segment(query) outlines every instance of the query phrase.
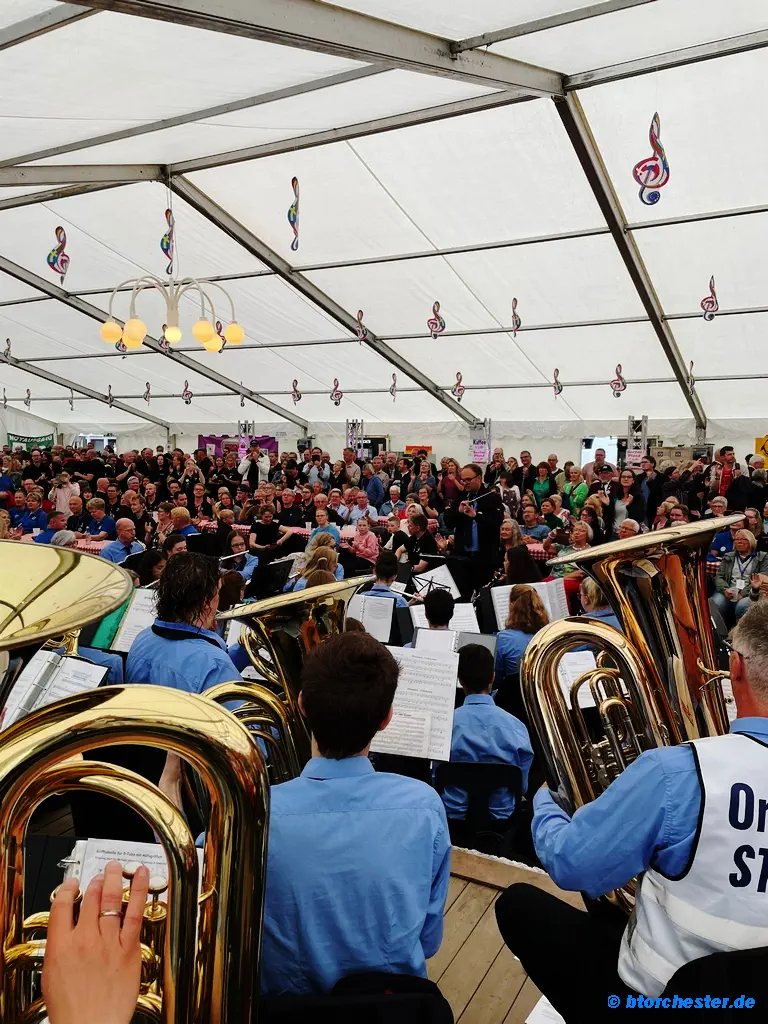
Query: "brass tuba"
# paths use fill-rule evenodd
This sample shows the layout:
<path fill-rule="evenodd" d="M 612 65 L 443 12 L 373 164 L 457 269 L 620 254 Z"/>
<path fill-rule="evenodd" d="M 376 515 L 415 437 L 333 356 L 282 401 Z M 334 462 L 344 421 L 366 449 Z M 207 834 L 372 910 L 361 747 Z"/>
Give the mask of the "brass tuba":
<path fill-rule="evenodd" d="M 552 559 L 548 564 L 574 563 L 599 584 L 623 627 L 623 633 L 595 619 L 576 617 L 555 621 L 538 632 L 529 645 L 521 662 L 520 679 L 525 706 L 542 748 L 547 780 L 559 803 L 571 813 L 600 794 L 643 750 L 728 732 L 728 721 L 721 688 L 706 588 L 706 561 L 714 534 L 744 517 L 730 516 L 639 535 Z M 558 666 L 564 654 L 585 643 L 598 649 L 597 668 L 575 680 L 567 702 L 558 682 Z M 603 736 L 592 738 L 579 705 L 579 690 L 588 685 L 592 691 Z"/>
<path fill-rule="evenodd" d="M 297 707 L 301 673 L 307 653 L 329 637 L 343 631 L 350 601 L 361 588 L 374 580 L 374 576 L 362 576 L 283 594 L 258 602 L 239 605 L 217 616 L 222 621 L 237 619 L 243 624 L 240 640 L 256 670 L 267 680 L 268 686 L 250 682 L 246 684 L 255 705 L 265 715 L 277 716 L 276 728 L 289 737 L 286 748 L 293 776 L 299 773 L 310 757 L 310 740 L 303 717 Z M 206 694 L 220 700 L 231 700 L 233 694 L 218 687 Z"/>
<path fill-rule="evenodd" d="M 142 983 L 137 1009 L 151 1021 L 180 1024 L 255 1020 L 264 882 L 269 794 L 263 760 L 247 729 L 225 710 L 199 697 L 155 685 L 98 688 L 61 700 L 23 718 L 0 735 L 0 1020 L 9 1024 L 40 1021 L 46 1014 L 38 983 L 44 953 L 47 913 L 24 920 L 24 839 L 28 823 L 37 806 L 49 796 L 72 790 L 95 792 L 120 800 L 146 819 L 163 845 L 169 863 L 168 898 L 148 904 L 142 936 Z M 130 579 L 123 570 L 101 559 L 67 549 L 10 542 L 0 546 L 0 653 L 64 635 L 116 608 L 131 591 Z M 203 780 L 210 809 L 198 905 L 198 862 L 193 838 L 183 817 L 154 784 L 123 768 L 102 762 L 77 759 L 91 748 L 128 743 L 161 747 L 191 763 Z"/>

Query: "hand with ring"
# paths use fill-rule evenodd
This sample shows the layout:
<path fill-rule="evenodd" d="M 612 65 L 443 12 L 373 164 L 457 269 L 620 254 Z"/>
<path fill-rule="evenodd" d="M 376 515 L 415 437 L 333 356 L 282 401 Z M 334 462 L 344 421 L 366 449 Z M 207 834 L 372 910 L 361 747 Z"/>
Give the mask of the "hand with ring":
<path fill-rule="evenodd" d="M 133 1017 L 139 992 L 141 963 L 140 933 L 149 884 L 149 870 L 143 866 L 136 872 L 131 887 L 130 899 L 123 915 L 122 908 L 122 867 L 116 860 L 107 864 L 103 876 L 98 876 L 91 881 L 84 895 L 77 924 L 73 924 L 73 908 L 78 889 L 77 879 L 69 879 L 60 886 L 51 908 L 42 978 L 42 986 L 50 1024 L 129 1024 Z"/>

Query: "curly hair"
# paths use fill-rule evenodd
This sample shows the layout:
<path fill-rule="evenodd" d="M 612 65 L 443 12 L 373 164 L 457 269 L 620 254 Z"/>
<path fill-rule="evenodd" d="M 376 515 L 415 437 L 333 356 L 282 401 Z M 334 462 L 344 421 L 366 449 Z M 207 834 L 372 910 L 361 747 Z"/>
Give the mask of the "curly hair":
<path fill-rule="evenodd" d="M 510 593 L 508 616 L 504 628 L 511 629 L 517 629 L 528 634 L 533 634 L 549 623 L 549 618 L 545 608 L 537 592 L 530 587 L 521 585 L 513 587 Z"/>

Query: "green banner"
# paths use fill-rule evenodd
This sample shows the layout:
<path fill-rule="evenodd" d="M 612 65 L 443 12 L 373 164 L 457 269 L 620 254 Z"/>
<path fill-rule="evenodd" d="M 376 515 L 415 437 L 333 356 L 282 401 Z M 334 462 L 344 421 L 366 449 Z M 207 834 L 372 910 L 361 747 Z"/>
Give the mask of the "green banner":
<path fill-rule="evenodd" d="M 26 451 L 30 451 L 34 448 L 38 447 L 43 448 L 48 447 L 52 447 L 54 443 L 54 433 L 32 437 L 28 436 L 20 435 L 8 432 L 7 437 L 7 444 L 13 449 L 19 446 L 23 447 Z"/>

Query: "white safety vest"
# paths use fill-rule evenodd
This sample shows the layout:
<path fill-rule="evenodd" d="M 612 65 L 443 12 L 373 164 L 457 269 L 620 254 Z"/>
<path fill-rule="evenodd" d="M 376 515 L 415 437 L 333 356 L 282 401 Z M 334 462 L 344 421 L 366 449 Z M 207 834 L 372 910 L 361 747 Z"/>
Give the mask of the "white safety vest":
<path fill-rule="evenodd" d="M 655 997 L 661 994 L 677 969 L 689 961 L 716 952 L 746 949 L 768 945 L 768 746 L 741 733 L 693 741 L 692 745 L 702 790 L 702 812 L 688 865 L 681 875 L 672 878 L 651 867 L 643 874 L 632 915 L 623 936 L 619 955 L 618 972 L 623 981 L 636 992 Z"/>

